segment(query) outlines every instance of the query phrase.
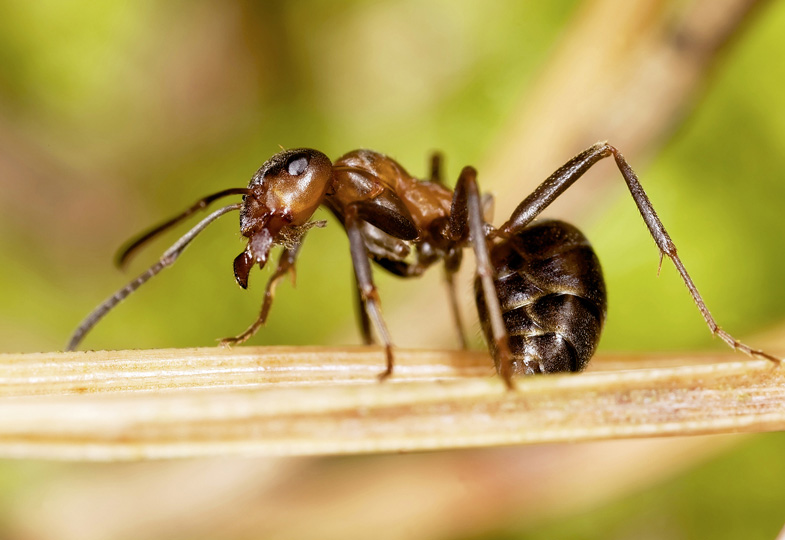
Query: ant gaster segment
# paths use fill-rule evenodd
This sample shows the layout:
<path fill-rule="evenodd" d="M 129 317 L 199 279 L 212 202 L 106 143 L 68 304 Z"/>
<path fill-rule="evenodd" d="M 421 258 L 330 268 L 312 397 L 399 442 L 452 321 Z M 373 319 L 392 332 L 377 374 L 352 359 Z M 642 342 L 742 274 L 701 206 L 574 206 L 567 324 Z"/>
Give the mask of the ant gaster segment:
<path fill-rule="evenodd" d="M 332 163 L 323 153 L 310 149 L 285 150 L 272 157 L 256 172 L 247 188 L 228 189 L 201 199 L 184 212 L 138 237 L 119 252 L 118 263 L 123 266 L 142 245 L 217 199 L 242 194 L 242 203 L 228 205 L 210 214 L 171 246 L 155 264 L 96 308 L 75 331 L 66 349 L 75 350 L 87 332 L 115 305 L 164 268 L 172 264 L 197 234 L 221 215 L 239 209 L 241 232 L 248 240 L 245 250 L 233 260 L 237 284 L 246 289 L 251 268 L 264 266 L 274 245 L 284 246 L 276 268 L 267 284 L 260 315 L 244 332 L 221 343 L 234 344 L 247 340 L 266 322 L 278 281 L 294 270 L 298 251 L 309 228 L 326 224 L 309 220 L 320 205 L 326 206 L 346 228 L 356 281 L 360 329 L 365 343 L 373 344 L 372 325 L 386 349 L 386 368 L 380 378 L 391 375 L 393 367 L 392 341 L 382 315 L 379 297 L 373 281 L 370 261 L 401 277 L 418 276 L 434 263 L 443 262 L 452 308 L 461 342 L 465 342 L 452 279 L 460 267 L 463 249 L 472 246 L 476 260 L 475 292 L 480 320 L 497 369 L 509 388 L 515 375 L 583 370 L 597 347 L 606 314 L 606 290 L 598 258 L 584 236 L 573 226 L 557 220 L 532 221 L 596 162 L 612 155 L 661 255 L 671 259 L 711 331 L 734 349 L 779 363 L 779 358 L 745 345 L 720 328 L 713 319 L 636 176 L 619 151 L 606 143 L 598 143 L 574 157 L 550 176 L 516 208 L 507 222 L 497 229 L 485 221 L 474 167 L 464 167 L 453 191 L 442 182 L 440 156 L 433 156 L 430 180 L 415 180 L 394 159 L 370 150 L 353 150 Z"/>

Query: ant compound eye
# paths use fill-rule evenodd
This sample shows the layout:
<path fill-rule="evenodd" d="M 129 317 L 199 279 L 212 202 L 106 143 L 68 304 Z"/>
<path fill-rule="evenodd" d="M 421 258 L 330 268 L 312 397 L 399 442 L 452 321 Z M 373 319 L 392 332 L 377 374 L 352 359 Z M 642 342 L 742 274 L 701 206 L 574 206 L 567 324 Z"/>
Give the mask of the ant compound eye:
<path fill-rule="evenodd" d="M 308 161 L 307 157 L 303 156 L 299 156 L 291 159 L 287 165 L 287 170 L 289 175 L 294 176 L 298 176 L 304 173 L 308 165 Z"/>

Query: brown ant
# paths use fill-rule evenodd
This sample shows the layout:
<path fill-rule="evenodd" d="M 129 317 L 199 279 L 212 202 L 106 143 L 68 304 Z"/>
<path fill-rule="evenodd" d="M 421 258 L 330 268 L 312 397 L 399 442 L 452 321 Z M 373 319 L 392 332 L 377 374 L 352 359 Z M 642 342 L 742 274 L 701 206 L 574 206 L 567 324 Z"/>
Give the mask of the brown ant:
<path fill-rule="evenodd" d="M 174 262 L 196 235 L 221 215 L 239 209 L 241 232 L 249 240 L 246 248 L 234 261 L 234 274 L 239 285 L 245 289 L 253 265 L 264 266 L 274 245 L 284 246 L 277 267 L 268 282 L 259 318 L 240 335 L 222 340 L 225 345 L 245 342 L 266 322 L 277 282 L 293 270 L 298 252 L 308 228 L 325 224 L 308 220 L 323 203 L 342 222 L 349 239 L 360 308 L 360 328 L 365 343 L 372 343 L 371 322 L 385 346 L 387 366 L 381 378 L 391 375 L 393 367 L 392 342 L 381 312 L 379 298 L 373 281 L 370 260 L 400 277 L 418 276 L 435 263 L 443 260 L 456 325 L 464 342 L 453 282 L 465 247 L 472 245 L 477 261 L 475 292 L 480 320 L 499 373 L 510 388 L 515 375 L 583 370 L 596 349 L 606 314 L 606 291 L 599 260 L 583 234 L 570 224 L 554 220 L 532 221 L 549 205 L 599 160 L 613 156 L 662 257 L 671 258 L 711 331 L 731 347 L 778 363 L 778 358 L 745 345 L 720 328 L 713 319 L 636 176 L 619 151 L 606 143 L 598 143 L 566 162 L 517 207 L 508 221 L 497 229 L 485 222 L 474 167 L 464 167 L 454 190 L 447 188 L 441 179 L 439 155 L 433 157 L 430 180 L 415 180 L 394 159 L 370 150 L 353 150 L 332 163 L 326 155 L 313 149 L 284 150 L 271 158 L 255 174 L 247 187 L 224 190 L 201 199 L 183 213 L 145 233 L 121 250 L 117 261 L 122 267 L 144 243 L 216 200 L 230 195 L 243 195 L 243 201 L 214 211 L 173 244 L 153 266 L 97 307 L 75 331 L 66 349 L 74 350 L 88 331 L 113 307 L 157 273 Z"/>

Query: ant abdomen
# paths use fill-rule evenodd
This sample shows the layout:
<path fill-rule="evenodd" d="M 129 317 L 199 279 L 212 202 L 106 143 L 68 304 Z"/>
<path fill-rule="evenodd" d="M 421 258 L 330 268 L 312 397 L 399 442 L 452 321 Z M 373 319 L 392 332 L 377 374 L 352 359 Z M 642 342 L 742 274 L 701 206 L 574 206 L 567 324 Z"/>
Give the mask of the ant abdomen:
<path fill-rule="evenodd" d="M 494 281 L 505 326 L 509 336 L 509 347 L 513 361 L 512 372 L 518 375 L 555 372 L 579 371 L 584 368 L 596 349 L 606 314 L 606 299 L 605 286 L 598 258 L 584 235 L 572 225 L 561 221 L 543 220 L 525 227 L 514 233 L 498 237 L 492 241 L 490 248 L 491 265 L 496 270 Z M 488 343 L 495 347 L 485 301 L 480 284 L 476 280 L 475 287 L 479 317 Z"/>

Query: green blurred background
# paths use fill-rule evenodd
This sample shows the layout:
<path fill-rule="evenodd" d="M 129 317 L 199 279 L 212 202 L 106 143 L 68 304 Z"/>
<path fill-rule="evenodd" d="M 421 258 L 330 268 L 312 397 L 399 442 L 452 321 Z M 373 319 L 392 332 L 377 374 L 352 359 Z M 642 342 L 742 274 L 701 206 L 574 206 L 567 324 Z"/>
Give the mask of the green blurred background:
<path fill-rule="evenodd" d="M 425 175 L 427 154 L 438 149 L 447 157 L 447 178 L 454 178 L 465 163 L 479 166 L 482 186 L 493 193 L 496 179 L 482 174 L 508 127 L 582 6 L 574 0 L 544 2 L 354 1 L 232 2 L 0 2 L 0 299 L 0 352 L 59 351 L 84 314 L 129 279 L 111 267 L 113 251 L 129 237 L 213 191 L 245 185 L 258 166 L 281 147 L 315 147 L 333 157 L 362 146 L 393 155 L 415 175 Z M 712 311 L 726 329 L 744 338 L 768 330 L 774 335 L 785 314 L 785 289 L 782 285 L 785 184 L 785 4 L 772 3 L 758 10 L 721 56 L 700 94 L 668 133 L 634 166 Z M 785 520 L 785 489 L 781 484 L 785 438 L 775 433 L 747 440 L 732 453 L 642 492 L 636 497 L 541 529 L 498 523 L 490 538 L 626 538 L 651 528 L 651 538 L 738 538 L 773 538 Z M 213 225 L 177 262 L 107 317 L 85 341 L 87 349 L 212 346 L 217 338 L 238 334 L 257 315 L 265 273 L 254 271 L 249 292 L 235 285 L 230 262 L 243 248 L 234 216 Z M 594 201 L 578 222 L 594 243 L 605 270 L 611 304 L 601 350 L 719 350 L 668 262 L 657 280 L 657 253 L 619 177 L 614 176 L 605 201 Z M 267 327 L 253 339 L 252 344 L 355 344 L 349 249 L 341 227 L 329 218 L 329 227 L 311 232 L 299 260 L 297 288 L 282 284 Z M 376 279 L 399 346 L 450 344 L 453 336 L 434 335 L 432 343 L 406 341 L 407 300 L 440 285 L 438 269 L 422 283 L 397 281 L 377 271 Z M 32 484 L 40 489 L 59 474 L 57 467 L 4 461 L 0 467 L 0 500 L 10 501 Z M 149 248 L 131 267 L 137 273 L 177 236 L 172 234 Z M 17 527 L 13 512 L 0 510 L 0 526 Z M 473 311 L 466 311 L 479 347 Z M 624 151 L 626 141 L 610 141 Z"/>

